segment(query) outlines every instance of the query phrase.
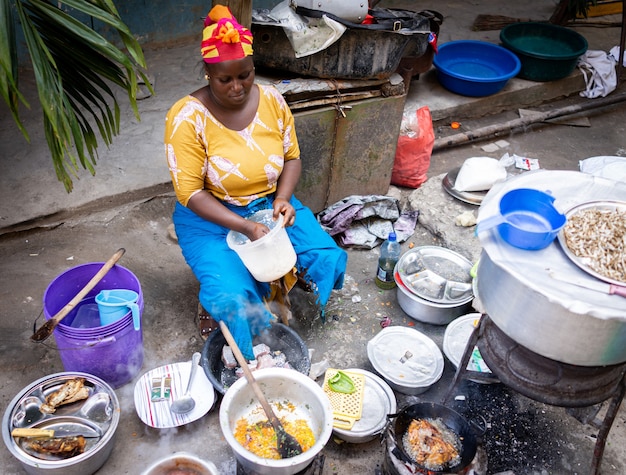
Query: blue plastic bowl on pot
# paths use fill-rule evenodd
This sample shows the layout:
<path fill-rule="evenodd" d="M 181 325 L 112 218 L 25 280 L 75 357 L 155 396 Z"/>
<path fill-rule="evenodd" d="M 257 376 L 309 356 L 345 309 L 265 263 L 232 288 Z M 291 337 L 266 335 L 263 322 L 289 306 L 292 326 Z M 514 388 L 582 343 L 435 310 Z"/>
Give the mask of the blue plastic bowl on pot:
<path fill-rule="evenodd" d="M 476 228 L 476 234 L 495 227 L 503 240 L 513 246 L 524 250 L 540 250 L 552 243 L 560 230 L 566 224 L 566 216 L 558 211 L 553 205 L 554 199 L 550 194 L 534 189 L 521 188 L 510 191 L 503 195 L 499 203 L 500 213 L 479 222 Z"/>
<path fill-rule="evenodd" d="M 476 97 L 492 95 L 500 91 L 510 79 L 518 74 L 521 67 L 521 63 L 517 56 L 506 48 L 487 42 L 471 40 L 460 40 L 441 44 L 434 58 L 433 63 L 436 68 L 439 81 L 446 89 L 461 95 Z"/>

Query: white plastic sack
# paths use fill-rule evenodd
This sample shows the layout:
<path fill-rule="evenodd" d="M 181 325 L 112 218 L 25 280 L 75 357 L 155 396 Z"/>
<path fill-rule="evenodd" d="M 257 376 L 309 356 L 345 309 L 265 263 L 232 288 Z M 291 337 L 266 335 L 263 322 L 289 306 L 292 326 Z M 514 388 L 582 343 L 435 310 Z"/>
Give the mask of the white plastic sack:
<path fill-rule="evenodd" d="M 496 159 L 488 157 L 472 157 L 465 160 L 459 172 L 455 181 L 454 188 L 460 192 L 471 191 L 480 191 L 489 190 L 495 183 L 506 180 L 507 175 L 506 168 Z"/>
<path fill-rule="evenodd" d="M 626 182 L 626 157 L 612 156 L 596 156 L 579 161 L 579 167 L 581 172 L 617 181 Z"/>
<path fill-rule="evenodd" d="M 288 0 L 285 0 L 277 5 L 271 10 L 270 15 L 279 22 L 292 46 L 296 58 L 308 56 L 324 50 L 340 39 L 347 28 L 338 22 L 329 18 L 324 15 L 321 19 L 305 18 L 299 15 L 291 8 Z"/>
<path fill-rule="evenodd" d="M 614 90 L 616 89 L 617 83 L 616 62 L 612 55 L 603 51 L 595 50 L 589 50 L 578 59 L 578 67 L 583 74 L 586 85 L 585 91 L 579 92 L 580 96 L 590 98 L 605 97 Z"/>
<path fill-rule="evenodd" d="M 618 46 L 614 46 L 614 47 L 610 49 L 610 55 L 614 58 L 617 63 L 619 63 L 620 59 L 620 47 Z M 626 53 L 623 60 L 623 66 L 626 67 Z"/>

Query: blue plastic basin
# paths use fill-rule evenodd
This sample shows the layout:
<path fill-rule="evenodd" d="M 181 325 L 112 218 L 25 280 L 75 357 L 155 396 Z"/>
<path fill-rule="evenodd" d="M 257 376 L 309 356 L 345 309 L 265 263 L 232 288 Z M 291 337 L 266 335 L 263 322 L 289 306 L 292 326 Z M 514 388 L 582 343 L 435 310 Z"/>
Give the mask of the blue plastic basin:
<path fill-rule="evenodd" d="M 476 234 L 488 229 L 495 227 L 503 240 L 515 247 L 527 250 L 541 250 L 553 242 L 561 228 L 566 224 L 566 217 L 553 206 L 554 198 L 549 194 L 538 190 L 522 188 L 510 191 L 503 195 L 499 203 L 500 213 L 495 216 L 482 220 L 477 225 Z"/>
<path fill-rule="evenodd" d="M 521 68 L 521 62 L 515 54 L 505 48 L 491 43 L 471 40 L 460 40 L 442 44 L 438 48 L 438 52 L 434 58 L 433 63 L 436 68 L 439 81 L 446 89 L 458 94 L 475 97 L 486 96 L 494 94 L 501 90 L 511 78 L 517 75 Z"/>

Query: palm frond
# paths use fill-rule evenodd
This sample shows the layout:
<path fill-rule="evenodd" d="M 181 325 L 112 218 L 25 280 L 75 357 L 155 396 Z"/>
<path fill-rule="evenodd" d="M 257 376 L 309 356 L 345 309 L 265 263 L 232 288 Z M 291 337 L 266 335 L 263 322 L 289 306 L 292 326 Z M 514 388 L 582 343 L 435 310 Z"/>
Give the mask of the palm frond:
<path fill-rule="evenodd" d="M 141 47 L 121 19 L 112 0 L 68 0 L 55 3 L 44 0 L 5 0 L 0 9 L 0 94 L 9 107 L 17 124 L 27 139 L 27 133 L 19 117 L 19 104 L 28 105 L 19 91 L 16 38 L 13 26 L 17 24 L 22 28 L 33 70 L 43 114 L 44 130 L 56 174 L 69 193 L 73 187 L 72 177 L 77 176 L 79 165 L 94 174 L 99 140 L 109 147 L 120 128 L 120 107 L 111 85 L 126 91 L 135 116 L 139 119 L 136 97 L 138 90 L 138 76 L 145 80 L 145 61 Z M 65 10 L 80 12 L 100 21 L 117 31 L 124 47 L 123 51 L 93 29 L 81 22 Z M 147 81 L 146 85 L 154 92 Z"/>

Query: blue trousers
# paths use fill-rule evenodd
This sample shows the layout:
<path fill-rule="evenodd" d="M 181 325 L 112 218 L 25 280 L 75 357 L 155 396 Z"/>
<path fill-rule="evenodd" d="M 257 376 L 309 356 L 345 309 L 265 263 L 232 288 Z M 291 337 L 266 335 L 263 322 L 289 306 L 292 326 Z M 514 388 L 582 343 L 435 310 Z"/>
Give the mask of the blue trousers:
<path fill-rule="evenodd" d="M 256 281 L 235 252 L 228 247 L 226 239 L 229 229 L 201 218 L 191 210 L 177 202 L 173 215 L 177 237 L 184 257 L 200 284 L 199 300 L 204 307 L 216 321 L 224 320 L 246 359 L 253 359 L 252 338 L 270 325 L 272 317 L 262 299 L 269 296 L 270 284 Z M 322 312 L 333 290 L 342 288 L 347 259 L 347 255 L 321 227 L 312 212 L 293 196 L 290 202 L 296 210 L 295 224 L 285 228 L 297 255 L 296 266 L 300 274 L 312 285 Z M 224 204 L 231 210 L 244 217 L 262 209 L 272 209 L 273 196 L 258 199 L 246 207 Z"/>

